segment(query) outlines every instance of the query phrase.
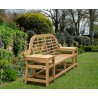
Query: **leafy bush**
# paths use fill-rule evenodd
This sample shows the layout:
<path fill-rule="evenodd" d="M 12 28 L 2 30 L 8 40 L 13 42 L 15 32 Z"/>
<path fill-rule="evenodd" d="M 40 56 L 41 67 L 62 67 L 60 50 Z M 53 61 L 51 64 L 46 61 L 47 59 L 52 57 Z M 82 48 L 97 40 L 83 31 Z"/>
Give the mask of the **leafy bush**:
<path fill-rule="evenodd" d="M 13 39 L 15 32 L 15 31 L 8 27 L 4 25 L 0 26 L 0 35 L 1 39 L 4 44 L 4 48 L 6 49 L 10 46 L 13 46 Z"/>
<path fill-rule="evenodd" d="M 78 48 L 78 50 L 80 54 L 85 52 L 86 51 L 82 48 Z"/>
<path fill-rule="evenodd" d="M 53 25 L 51 21 L 48 19 L 50 18 L 48 18 L 44 15 L 40 13 L 27 13 L 19 17 L 16 21 L 19 26 L 20 27 L 24 27 L 25 31 L 28 30 L 32 30 L 36 33 L 38 34 L 45 33 L 52 33 L 53 31 Z"/>
<path fill-rule="evenodd" d="M 91 46 L 85 46 L 83 47 L 86 52 L 92 51 L 93 49 L 93 47 Z"/>
<path fill-rule="evenodd" d="M 60 32 L 56 33 L 56 36 L 60 44 L 64 45 L 66 42 L 67 46 L 72 46 L 73 41 L 73 37 L 68 33 L 67 32 L 59 33 Z"/>
<path fill-rule="evenodd" d="M 76 41 L 79 43 L 79 46 L 86 46 L 91 45 L 90 38 L 86 36 L 75 36 L 74 39 Z"/>
<path fill-rule="evenodd" d="M 1 49 L 0 47 L 0 61 L 2 59 L 10 61 L 9 62 L 13 60 L 14 56 L 13 52 L 5 50 L 6 49 Z"/>
<path fill-rule="evenodd" d="M 7 23 L 3 21 L 2 25 L 1 23 L 0 26 L 0 41 L 1 39 L 0 43 L 2 41 L 4 45 L 4 49 L 3 47 L 1 48 L 0 49 L 0 83 L 13 81 L 17 79 L 17 77 L 19 77 L 23 75 L 24 74 L 25 66 L 24 61 L 20 61 L 20 58 L 19 60 L 16 65 L 16 63 L 14 63 L 15 58 L 16 59 L 15 57 L 16 55 L 17 57 L 19 53 L 19 56 L 22 52 L 27 46 L 27 34 L 17 29 L 18 28 L 13 25 L 8 23 Z M 9 51 L 9 47 L 11 46 L 12 50 Z M 15 56 L 13 55 L 15 54 Z"/>
<path fill-rule="evenodd" d="M 0 48 L 4 48 L 4 45 L 0 37 Z"/>
<path fill-rule="evenodd" d="M 94 45 L 98 45 L 98 39 L 96 38 L 94 38 Z"/>
<path fill-rule="evenodd" d="M 6 23 L 6 26 L 14 30 L 18 30 L 18 27 L 15 25 L 11 23 Z"/>
<path fill-rule="evenodd" d="M 18 30 L 17 29 L 16 34 L 14 37 L 13 47 L 13 51 L 16 57 L 17 55 L 18 57 L 18 53 L 19 54 L 24 50 L 26 49 L 27 45 L 27 35 L 24 33 Z"/>
<path fill-rule="evenodd" d="M 0 62 L 0 69 L 1 69 L 6 65 L 10 62 L 9 61 L 4 59 L 1 59 Z"/>
<path fill-rule="evenodd" d="M 17 78 L 23 76 L 25 72 L 25 66 L 23 66 L 23 62 L 17 62 L 17 64 L 7 64 L 1 68 L 3 69 L 0 70 L 0 83 L 9 82 L 16 80 Z"/>
<path fill-rule="evenodd" d="M 69 34 L 74 36 L 75 34 L 75 27 L 71 26 L 69 27 L 67 27 L 66 30 Z"/>
<path fill-rule="evenodd" d="M 4 45 L 4 49 L 6 49 L 11 50 L 9 49 L 13 50 L 13 51 L 16 57 L 18 54 L 18 53 L 22 52 L 27 46 L 27 36 L 28 38 L 27 34 L 17 29 L 13 26 L 14 25 L 8 24 L 4 25 L 6 24 L 0 26 L 0 38 L 2 41 Z M 11 47 L 10 49 L 8 48 Z"/>
<path fill-rule="evenodd" d="M 4 69 L 6 70 L 1 71 L 1 76 L 0 74 L 1 82 L 8 82 L 13 81 L 17 79 L 17 74 L 16 70 L 12 69 L 8 67 L 6 68 Z"/>
<path fill-rule="evenodd" d="M 92 48 L 95 50 L 98 50 L 98 45 L 96 45 Z"/>
<path fill-rule="evenodd" d="M 80 44 L 76 41 L 73 41 L 73 46 L 78 47 L 79 45 Z"/>
<path fill-rule="evenodd" d="M 0 25 L 3 25 L 4 24 L 4 20 L 0 19 Z"/>

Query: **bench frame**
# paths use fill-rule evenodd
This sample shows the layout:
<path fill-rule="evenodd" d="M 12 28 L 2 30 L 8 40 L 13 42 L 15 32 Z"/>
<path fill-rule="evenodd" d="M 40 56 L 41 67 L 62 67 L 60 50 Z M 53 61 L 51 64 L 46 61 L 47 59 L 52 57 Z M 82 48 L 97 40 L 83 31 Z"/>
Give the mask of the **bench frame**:
<path fill-rule="evenodd" d="M 76 66 L 77 66 L 78 58 L 78 48 L 76 47 L 63 47 L 59 44 L 57 40 L 54 36 L 55 35 L 49 34 L 43 34 L 39 35 L 34 35 L 31 39 L 29 44 L 29 48 L 28 50 L 24 52 L 24 56 L 26 61 L 26 68 L 25 79 L 25 83 L 27 83 L 27 81 L 37 82 L 44 83 L 45 83 L 47 87 L 49 84 L 49 82 L 53 81 L 60 76 Z M 32 69 L 33 70 L 32 74 L 29 74 L 29 69 Z M 30 64 L 30 61 L 34 61 L 32 63 L 34 64 Z M 67 62 L 68 59 L 70 59 L 72 60 Z M 68 52 L 71 52 L 69 55 Z M 59 68 L 59 67 L 63 67 L 64 68 Z M 44 75 L 42 74 L 43 72 L 44 74 Z M 66 52 L 68 53 L 63 53 Z"/>

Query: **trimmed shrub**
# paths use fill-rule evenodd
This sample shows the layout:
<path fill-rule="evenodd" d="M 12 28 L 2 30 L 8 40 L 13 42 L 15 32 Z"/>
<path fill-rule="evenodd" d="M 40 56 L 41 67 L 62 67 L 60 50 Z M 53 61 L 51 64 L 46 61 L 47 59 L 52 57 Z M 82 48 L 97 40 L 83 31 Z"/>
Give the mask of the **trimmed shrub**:
<path fill-rule="evenodd" d="M 50 18 L 48 18 L 44 15 L 40 13 L 27 13 L 19 17 L 16 21 L 19 26 L 20 27 L 24 27 L 25 31 L 28 30 L 32 30 L 36 33 L 38 34 L 45 33 L 52 33 L 53 31 L 53 25 L 51 21 L 48 19 Z"/>
<path fill-rule="evenodd" d="M 87 52 L 89 52 L 93 50 L 93 47 L 91 46 L 84 46 L 83 49 Z"/>

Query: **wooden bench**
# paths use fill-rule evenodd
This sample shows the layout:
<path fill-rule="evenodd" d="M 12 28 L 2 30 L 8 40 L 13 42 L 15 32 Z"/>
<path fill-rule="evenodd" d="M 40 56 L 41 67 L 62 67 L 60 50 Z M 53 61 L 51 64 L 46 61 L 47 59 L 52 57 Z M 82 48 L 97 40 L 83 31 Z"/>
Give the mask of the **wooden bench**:
<path fill-rule="evenodd" d="M 37 82 L 44 83 L 45 83 L 47 87 L 49 84 L 49 82 L 53 81 L 60 76 L 65 73 L 69 70 L 76 66 L 77 66 L 77 61 L 78 51 L 77 47 L 62 47 L 58 42 L 54 35 L 50 34 L 42 34 L 40 35 L 34 35 L 31 39 L 29 44 L 29 48 L 28 50 L 24 52 L 24 56 L 26 61 L 26 68 L 25 83 L 27 83 L 27 81 Z M 29 69 L 32 69 L 32 72 L 29 71 Z"/>

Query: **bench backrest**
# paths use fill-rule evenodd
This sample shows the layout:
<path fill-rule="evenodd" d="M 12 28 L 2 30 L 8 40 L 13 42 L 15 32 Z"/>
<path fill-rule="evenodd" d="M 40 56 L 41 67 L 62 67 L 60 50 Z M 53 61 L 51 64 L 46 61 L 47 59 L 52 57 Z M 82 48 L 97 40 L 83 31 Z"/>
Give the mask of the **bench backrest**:
<path fill-rule="evenodd" d="M 29 45 L 29 50 L 33 51 L 32 52 L 32 54 L 53 54 L 54 55 L 58 53 L 58 50 L 59 44 L 57 40 L 54 35 L 50 34 L 42 34 L 38 35 L 34 35 L 31 39 Z"/>

